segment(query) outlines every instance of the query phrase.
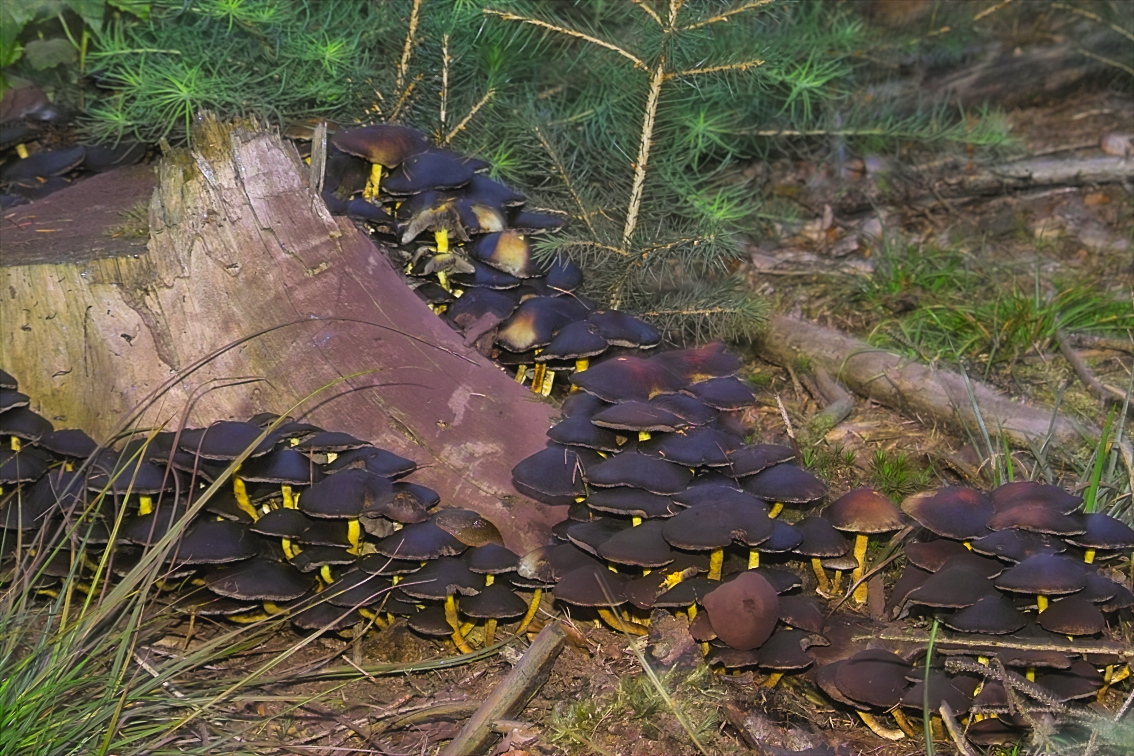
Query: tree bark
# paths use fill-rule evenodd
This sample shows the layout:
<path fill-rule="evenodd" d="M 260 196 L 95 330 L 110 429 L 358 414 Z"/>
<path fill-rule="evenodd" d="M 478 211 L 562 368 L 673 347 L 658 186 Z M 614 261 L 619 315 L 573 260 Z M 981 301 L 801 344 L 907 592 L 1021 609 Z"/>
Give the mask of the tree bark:
<path fill-rule="evenodd" d="M 549 508 L 518 495 L 511 487 L 511 466 L 544 446 L 555 410 L 470 349 L 412 293 L 381 251 L 346 218 L 333 218 L 304 181 L 305 166 L 289 143 L 252 125 L 227 127 L 206 118 L 195 135 L 193 150 L 170 151 L 158 167 L 158 186 L 151 199 L 149 249 L 141 254 L 58 263 L 4 264 L 0 308 L 3 324 L 4 366 L 56 424 L 83 428 L 102 441 L 141 399 L 173 377 L 172 386 L 142 414 L 138 427 L 186 423 L 197 427 L 220 419 L 243 418 L 260 411 L 287 412 L 329 429 L 344 431 L 414 460 L 423 468 L 411 478 L 440 492 L 443 506 L 475 508 L 499 526 L 510 548 L 523 551 L 545 542 L 551 524 L 563 518 L 565 507 Z M 235 345 L 194 370 L 195 361 L 229 345 Z M 224 387 L 225 380 L 254 376 L 255 383 Z"/>

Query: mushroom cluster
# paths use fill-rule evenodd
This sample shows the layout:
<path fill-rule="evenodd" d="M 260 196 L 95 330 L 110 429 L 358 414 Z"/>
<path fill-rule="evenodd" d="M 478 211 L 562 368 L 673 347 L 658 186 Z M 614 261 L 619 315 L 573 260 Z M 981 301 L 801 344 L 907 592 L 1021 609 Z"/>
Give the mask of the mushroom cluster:
<path fill-rule="evenodd" d="M 542 586 L 515 576 L 519 557 L 505 547 L 498 529 L 475 511 L 437 508 L 441 498 L 431 489 L 407 480 L 416 463 L 348 435 L 266 413 L 244 422 L 221 421 L 204 428 L 159 432 L 128 441 L 117 450 L 105 449 L 80 430 L 55 430 L 50 422 L 30 409 L 14 378 L 0 370 L 0 543 L 5 574 L 10 578 L 19 560 L 32 550 L 53 555 L 36 579 L 50 592 L 71 569 L 70 550 L 55 547 L 61 534 L 75 534 L 89 548 L 109 548 L 111 569 L 121 576 L 142 558 L 147 549 L 164 548 L 163 584 L 193 587 L 170 597 L 177 610 L 245 622 L 286 611 L 297 628 L 343 631 L 366 619 L 381 628 L 400 615 L 418 632 L 449 637 L 462 652 L 471 650 L 466 637 L 475 626 L 486 645 L 492 642 L 498 622 L 519 622 L 519 632 L 532 620 Z"/>
<path fill-rule="evenodd" d="M 431 145 L 424 134 L 408 127 L 387 123 L 335 131 L 328 146 L 323 196 L 332 213 L 345 214 L 372 230 L 411 279 L 415 292 L 465 338 L 465 342 L 514 373 L 521 384 L 530 379 L 533 392 L 549 395 L 557 374 L 585 370 L 593 357 L 653 348 L 662 340 L 658 330 L 629 314 L 602 309 L 578 292 L 583 280 L 581 270 L 567 258 L 536 259 L 530 238 L 559 230 L 564 223 L 563 215 L 528 210 L 524 196 L 483 175 L 489 163 Z"/>

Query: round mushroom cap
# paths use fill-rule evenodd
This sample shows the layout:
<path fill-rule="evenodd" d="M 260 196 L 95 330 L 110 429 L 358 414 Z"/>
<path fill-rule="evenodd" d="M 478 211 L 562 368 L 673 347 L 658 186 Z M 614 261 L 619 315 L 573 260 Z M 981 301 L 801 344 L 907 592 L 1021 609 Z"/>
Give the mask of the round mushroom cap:
<path fill-rule="evenodd" d="M 1077 511 L 1082 505 L 1083 499 L 1066 491 L 1058 486 L 1031 481 L 1018 481 L 1003 484 L 990 492 L 989 499 L 996 514 L 1019 505 L 1028 504 L 1042 506 L 1060 514 L 1067 515 Z"/>
<path fill-rule="evenodd" d="M 942 617 L 942 621 L 946 626 L 961 632 L 995 635 L 1015 632 L 1027 625 L 1027 619 L 1008 598 L 998 591 L 992 590 L 971 605 L 951 615 Z"/>
<path fill-rule="evenodd" d="M 1134 548 L 1134 530 L 1121 521 L 1109 515 L 1101 513 L 1076 514 L 1076 518 L 1085 531 L 1081 534 L 1066 537 L 1066 542 L 1085 548 L 1107 550 L 1120 550 Z"/>
<path fill-rule="evenodd" d="M 411 629 L 423 635 L 440 637 L 452 635 L 453 629 L 448 623 L 444 609 L 439 606 L 427 606 L 421 610 L 409 615 L 408 624 Z"/>
<path fill-rule="evenodd" d="M 394 484 L 388 479 L 364 469 L 348 469 L 326 477 L 308 488 L 299 498 L 298 506 L 300 511 L 312 517 L 335 519 L 357 519 L 363 512 L 379 509 L 381 501 L 392 496 Z"/>
<path fill-rule="evenodd" d="M 871 534 L 889 532 L 902 528 L 904 523 L 899 508 L 887 497 L 871 488 L 858 488 L 846 493 L 824 510 L 823 515 L 833 528 L 846 532 Z"/>
<path fill-rule="evenodd" d="M 896 654 L 880 649 L 866 649 L 845 660 L 837 669 L 834 676 L 834 684 L 844 696 L 852 701 L 859 707 L 877 707 L 888 709 L 898 705 L 910 683 L 905 677 L 913 667 Z"/>
<path fill-rule="evenodd" d="M 703 603 L 713 630 L 721 641 L 738 650 L 745 651 L 760 647 L 771 635 L 777 623 L 779 614 L 779 599 L 775 590 L 766 578 L 752 571 L 745 571 L 704 596 Z"/>
<path fill-rule="evenodd" d="M 565 297 L 533 297 L 522 302 L 508 319 L 501 324 L 497 333 L 496 344 L 512 352 L 524 352 L 550 344 L 556 334 L 569 323 L 576 319 L 573 305 Z"/>
<path fill-rule="evenodd" d="M 711 423 L 720 416 L 720 411 L 705 404 L 691 395 L 680 393 L 659 395 L 650 400 L 649 404 L 674 415 L 681 419 L 686 425 L 699 426 Z"/>
<path fill-rule="evenodd" d="M 991 516 L 986 526 L 993 531 L 1011 529 L 1062 536 L 1075 535 L 1084 532 L 1085 528 L 1074 518 L 1059 513 L 1041 504 L 1018 504 Z"/>
<path fill-rule="evenodd" d="M 59 456 L 77 459 L 89 457 L 97 451 L 99 446 L 87 433 L 79 429 L 61 429 L 45 435 L 37 442 L 37 446 L 47 450 Z"/>
<path fill-rule="evenodd" d="M 654 402 L 626 401 L 602 409 L 591 416 L 591 422 L 597 426 L 617 430 L 641 432 L 671 432 L 689 425 L 681 417 L 658 406 Z"/>
<path fill-rule="evenodd" d="M 1037 676 L 1035 683 L 1049 690 L 1056 700 L 1062 702 L 1093 697 L 1104 684 L 1103 676 L 1090 662 L 1080 660 L 1073 663 L 1066 670 L 1055 670 Z"/>
<path fill-rule="evenodd" d="M 646 358 L 631 356 L 621 356 L 606 360 L 582 372 L 577 372 L 570 377 L 572 384 L 609 402 L 620 402 L 636 400 L 645 402 L 658 395 L 677 392 L 684 384 L 682 379 L 653 358 Z"/>
<path fill-rule="evenodd" d="M 408 525 L 377 543 L 375 547 L 378 554 L 402 560 L 430 560 L 445 556 L 455 556 L 467 549 L 466 545 L 431 521 L 427 521 Z"/>
<path fill-rule="evenodd" d="M 627 313 L 615 310 L 596 310 L 587 315 L 587 322 L 596 329 L 596 333 L 612 345 L 629 348 L 651 348 L 660 343 L 661 333 L 651 325 Z"/>
<path fill-rule="evenodd" d="M 392 480 L 400 479 L 414 472 L 417 468 L 417 463 L 388 451 L 371 445 L 366 445 L 339 453 L 335 460 L 324 467 L 327 472 L 335 472 L 356 467 L 364 469 Z"/>
<path fill-rule="evenodd" d="M 908 602 L 943 608 L 962 608 L 974 605 L 977 601 L 994 588 L 984 571 L 972 565 L 960 563 L 946 566 L 928 578 L 922 585 L 908 593 L 906 598 Z"/>
<path fill-rule="evenodd" d="M 713 378 L 689 385 L 683 391 L 693 396 L 705 404 L 718 410 L 729 411 L 742 410 L 753 405 L 755 398 L 755 393 L 746 383 L 736 376 L 724 376 L 726 377 Z"/>
<path fill-rule="evenodd" d="M 1038 533 L 1013 530 L 1001 530 L 970 541 L 974 553 L 984 554 L 1017 563 L 1036 554 L 1054 554 L 1066 551 L 1066 544 L 1061 539 Z"/>
<path fill-rule="evenodd" d="M 455 557 L 440 557 L 431 561 L 399 584 L 399 589 L 412 598 L 439 600 L 458 593 L 465 596 L 474 595 L 485 587 L 485 579 L 482 575 L 472 572 L 464 561 Z"/>
<path fill-rule="evenodd" d="M 729 464 L 728 451 L 741 447 L 742 441 L 736 437 L 710 426 L 702 426 L 653 437 L 637 446 L 641 453 L 690 467 L 713 466 L 723 466 Z"/>
<path fill-rule="evenodd" d="M 758 444 L 754 445 L 746 445 L 729 453 L 729 468 L 727 472 L 734 477 L 739 478 L 757 474 L 770 467 L 793 460 L 795 456 L 794 451 L 789 447 L 767 444 Z"/>
<path fill-rule="evenodd" d="M 315 630 L 337 632 L 352 627 L 362 619 L 362 615 L 355 609 L 334 606 L 324 601 L 319 601 L 290 615 L 291 622 L 298 630 Z"/>
<path fill-rule="evenodd" d="M 570 323 L 563 327 L 537 357 L 537 362 L 543 362 L 551 360 L 559 360 L 587 358 L 600 354 L 606 350 L 609 345 L 607 341 L 601 337 L 587 321 L 583 320 Z"/>
<path fill-rule="evenodd" d="M 619 442 L 619 436 L 613 431 L 594 425 L 589 417 L 582 415 L 576 415 L 564 419 L 547 431 L 548 438 L 558 444 L 566 446 L 574 446 L 606 452 L 619 452 L 623 446 Z"/>
<path fill-rule="evenodd" d="M 916 677 L 913 686 L 906 691 L 901 702 L 901 706 L 921 710 L 928 694 L 929 711 L 937 711 L 943 703 L 948 703 L 952 711 L 959 716 L 969 711 L 979 679 L 967 676 L 956 676 L 950 675 L 941 670 L 931 669 L 928 674 L 928 691 L 924 671 L 920 669 L 913 673 Z"/>
<path fill-rule="evenodd" d="M 7 449 L 0 449 L 0 486 L 7 485 L 32 482 L 41 477 L 47 470 L 51 460 L 47 454 L 33 447 L 26 447 L 17 452 Z"/>
<path fill-rule="evenodd" d="M 786 625 L 804 630 L 810 633 L 821 633 L 825 623 L 825 611 L 813 597 L 801 595 L 779 595 L 779 619 Z"/>
<path fill-rule="evenodd" d="M 596 511 L 621 515 L 641 517 L 647 519 L 672 517 L 681 510 L 669 497 L 630 487 L 614 487 L 591 491 L 585 501 L 589 508 Z"/>
<path fill-rule="evenodd" d="M 322 431 L 312 435 L 295 445 L 295 449 L 302 452 L 316 454 L 339 453 L 360 449 L 372 446 L 365 441 L 356 438 L 347 433 L 334 431 Z"/>
<path fill-rule="evenodd" d="M 249 457 L 256 457 L 265 454 L 273 448 L 276 438 L 270 433 L 261 438 L 265 431 L 254 423 L 239 421 L 218 421 L 205 428 L 184 430 L 178 444 L 179 449 L 204 459 L 218 461 L 227 461 L 235 459 L 250 449 Z"/>
<path fill-rule="evenodd" d="M 602 458 L 588 450 L 577 450 L 558 444 L 549 444 L 546 448 L 520 461 L 512 470 L 513 480 L 518 489 L 522 486 L 545 496 L 556 497 L 569 497 L 572 502 L 575 497 L 585 495 L 586 489 L 584 478 L 588 466 L 598 464 Z"/>
<path fill-rule="evenodd" d="M 937 535 L 956 540 L 969 540 L 989 534 L 986 524 L 992 515 L 991 505 L 986 495 L 974 489 L 963 487 L 944 487 L 912 495 L 902 502 L 901 509 L 921 525 Z"/>
<path fill-rule="evenodd" d="M 626 601 L 625 585 L 627 579 L 609 570 L 601 564 L 596 563 L 576 568 L 566 574 L 559 580 L 554 589 L 555 599 L 572 605 L 588 607 L 605 607 L 618 606 Z"/>
<path fill-rule="evenodd" d="M 1078 595 L 1072 595 L 1054 601 L 1043 611 L 1038 614 L 1037 623 L 1046 630 L 1063 635 L 1091 635 L 1105 631 L 1107 625 L 1105 617 L 1096 606 Z"/>
<path fill-rule="evenodd" d="M 364 158 L 372 163 L 377 163 L 389 168 L 394 168 L 403 162 L 409 156 L 423 152 L 430 146 L 425 135 L 415 129 L 393 124 L 374 124 L 367 126 L 337 131 L 332 137 L 331 142 L 337 149 L 349 154 Z"/>
<path fill-rule="evenodd" d="M 381 576 L 358 569 L 349 569 L 323 591 L 327 603 L 336 607 L 366 607 L 379 603 L 392 588 L 391 581 Z"/>
<path fill-rule="evenodd" d="M 794 548 L 795 552 L 808 557 L 827 558 L 840 556 L 847 553 L 850 548 L 850 544 L 847 540 L 824 516 L 810 516 L 795 523 L 795 527 L 802 537 L 801 542 Z"/>
<path fill-rule="evenodd" d="M 250 531 L 269 537 L 280 538 L 298 539 L 316 522 L 298 510 L 285 508 L 281 508 L 269 512 L 248 527 Z"/>
<path fill-rule="evenodd" d="M 689 468 L 660 459 L 649 457 L 635 451 L 627 451 L 615 455 L 586 469 L 584 473 L 587 482 L 598 487 L 630 486 L 640 488 L 658 494 L 672 494 L 685 490 L 693 476 Z"/>
<path fill-rule="evenodd" d="M 535 278 L 544 275 L 544 269 L 536 261 L 531 247 L 524 235 L 514 230 L 508 230 L 497 233 L 482 234 L 469 249 L 470 256 L 498 270 L 521 279 Z"/>
<path fill-rule="evenodd" d="M 472 571 L 481 574 L 499 574 L 516 571 L 520 556 L 504 546 L 493 542 L 490 542 L 480 546 L 473 547 L 465 551 L 462 557 Z"/>
<path fill-rule="evenodd" d="M 14 390 L 18 390 L 18 382 L 11 374 L 0 368 L 0 389 Z"/>
<path fill-rule="evenodd" d="M 645 521 L 641 525 L 620 531 L 598 546 L 597 554 L 606 561 L 652 569 L 663 566 L 673 561 L 674 554 L 662 534 L 662 521 Z"/>
<path fill-rule="evenodd" d="M 757 544 L 753 544 L 759 552 L 774 553 L 782 553 L 794 550 L 802 541 L 802 535 L 795 526 L 778 518 L 770 520 L 773 529 L 771 536 Z"/>
<path fill-rule="evenodd" d="M 264 557 L 255 557 L 233 565 L 222 568 L 206 576 L 205 581 L 208 588 L 219 595 L 235 599 L 259 601 L 283 601 L 297 599 L 317 584 L 315 576 L 305 575 L 289 564 Z"/>
<path fill-rule="evenodd" d="M 177 565 L 218 564 L 249 559 L 260 552 L 258 539 L 240 524 L 227 520 L 214 521 L 200 520 L 188 527 L 170 553 L 170 560 Z"/>
<path fill-rule="evenodd" d="M 1086 572 L 1082 563 L 1063 555 L 1039 554 L 1028 558 L 1003 572 L 995 581 L 995 586 L 1001 590 L 1018 593 L 1045 595 L 1060 595 L 1078 592 L 1086 587 Z"/>
<path fill-rule="evenodd" d="M 798 504 L 806 504 L 816 501 L 826 495 L 827 487 L 822 481 L 812 474 L 789 463 L 782 463 L 767 468 L 761 472 L 746 478 L 743 484 L 744 490 L 764 500 Z"/>
<path fill-rule="evenodd" d="M 577 522 L 565 521 L 555 527 L 564 535 L 558 536 L 564 538 L 589 553 L 596 554 L 599 547 L 613 536 L 631 527 L 631 522 L 624 520 L 605 517 L 598 517 L 590 520 Z"/>
<path fill-rule="evenodd" d="M 461 509 L 445 509 L 436 513 L 433 518 L 433 522 L 439 527 L 467 546 L 480 547 L 489 544 L 504 545 L 503 538 L 497 527 L 481 514 L 473 510 Z"/>
<path fill-rule="evenodd" d="M 952 557 L 970 553 L 962 543 L 947 539 L 940 539 L 926 542 L 910 542 L 905 545 L 905 554 L 908 561 L 918 567 L 931 572 L 936 572 Z"/>
<path fill-rule="evenodd" d="M 16 407 L 0 414 L 0 436 L 14 436 L 22 440 L 36 442 L 44 436 L 53 432 L 54 427 L 50 421 L 26 407 Z"/>
<path fill-rule="evenodd" d="M 388 194 L 396 196 L 406 196 L 432 190 L 447 190 L 456 189 L 466 186 L 480 166 L 479 160 L 444 149 L 431 147 L 423 151 L 407 156 L 401 162 L 382 182 L 381 189 Z"/>
<path fill-rule="evenodd" d="M 239 475 L 247 482 L 261 482 L 285 485 L 310 485 L 321 480 L 324 476 L 321 470 L 306 455 L 287 447 L 273 450 L 269 453 L 254 459 L 242 466 Z"/>
<path fill-rule="evenodd" d="M 657 360 L 675 374 L 681 377 L 685 383 L 699 383 L 711 379 L 731 376 L 743 366 L 741 360 L 729 352 L 722 341 L 714 341 L 699 347 L 665 352 L 656 356 Z"/>
<path fill-rule="evenodd" d="M 475 595 L 461 600 L 460 611 L 467 616 L 479 619 L 509 619 L 522 616 L 528 611 L 527 603 L 513 592 L 509 587 L 499 583 L 488 586 Z"/>
<path fill-rule="evenodd" d="M 723 503 L 703 503 L 687 508 L 663 523 L 662 532 L 666 540 L 675 548 L 698 551 L 724 548 L 736 540 L 751 546 L 759 544 L 772 537 L 775 523 L 760 510 Z"/>

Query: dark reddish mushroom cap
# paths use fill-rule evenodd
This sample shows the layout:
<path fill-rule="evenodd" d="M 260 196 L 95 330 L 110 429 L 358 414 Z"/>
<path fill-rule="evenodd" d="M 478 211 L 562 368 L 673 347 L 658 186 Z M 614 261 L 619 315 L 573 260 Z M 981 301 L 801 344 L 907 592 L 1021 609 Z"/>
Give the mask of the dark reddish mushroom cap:
<path fill-rule="evenodd" d="M 367 126 L 337 131 L 332 137 L 332 144 L 343 152 L 360 157 L 388 168 L 393 168 L 400 164 L 409 156 L 423 152 L 428 148 L 429 142 L 424 134 L 412 128 L 393 124 L 375 124 Z"/>
<path fill-rule="evenodd" d="M 779 599 L 774 587 L 762 576 L 749 570 L 740 574 L 709 593 L 702 600 L 713 630 L 720 639 L 731 647 L 743 651 L 758 648 L 770 637 L 777 623 L 779 614 Z"/>
<path fill-rule="evenodd" d="M 988 534 L 987 522 L 992 517 L 992 508 L 987 496 L 979 491 L 965 487 L 943 487 L 938 489 L 913 495 L 903 501 L 901 509 L 925 528 L 941 536 L 958 540 L 971 540 Z"/>

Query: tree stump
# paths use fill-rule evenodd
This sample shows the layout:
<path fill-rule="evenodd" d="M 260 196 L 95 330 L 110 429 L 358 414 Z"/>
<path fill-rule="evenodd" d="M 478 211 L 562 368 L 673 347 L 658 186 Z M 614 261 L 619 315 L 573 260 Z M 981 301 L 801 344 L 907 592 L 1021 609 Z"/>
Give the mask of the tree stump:
<path fill-rule="evenodd" d="M 381 250 L 346 218 L 333 218 L 305 181 L 306 167 L 292 146 L 254 124 L 227 126 L 205 117 L 196 132 L 192 150 L 169 151 L 158 167 L 158 185 L 149 204 L 149 246 L 95 259 L 78 249 L 73 260 L 6 259 L 2 271 L 3 367 L 20 379 L 22 389 L 57 426 L 80 427 L 104 441 L 128 412 L 167 380 L 172 385 L 143 413 L 136 427 L 204 425 L 219 419 L 242 419 L 261 411 L 291 414 L 326 428 L 344 431 L 417 461 L 423 468 L 412 478 L 439 491 L 444 506 L 475 508 L 499 526 L 510 548 L 523 551 L 545 542 L 551 524 L 564 518 L 564 507 L 548 507 L 520 496 L 511 488 L 511 467 L 543 446 L 556 408 L 517 385 L 504 372 L 481 357 L 409 290 Z M 222 353 L 198 366 L 195 362 L 219 349 Z"/>

